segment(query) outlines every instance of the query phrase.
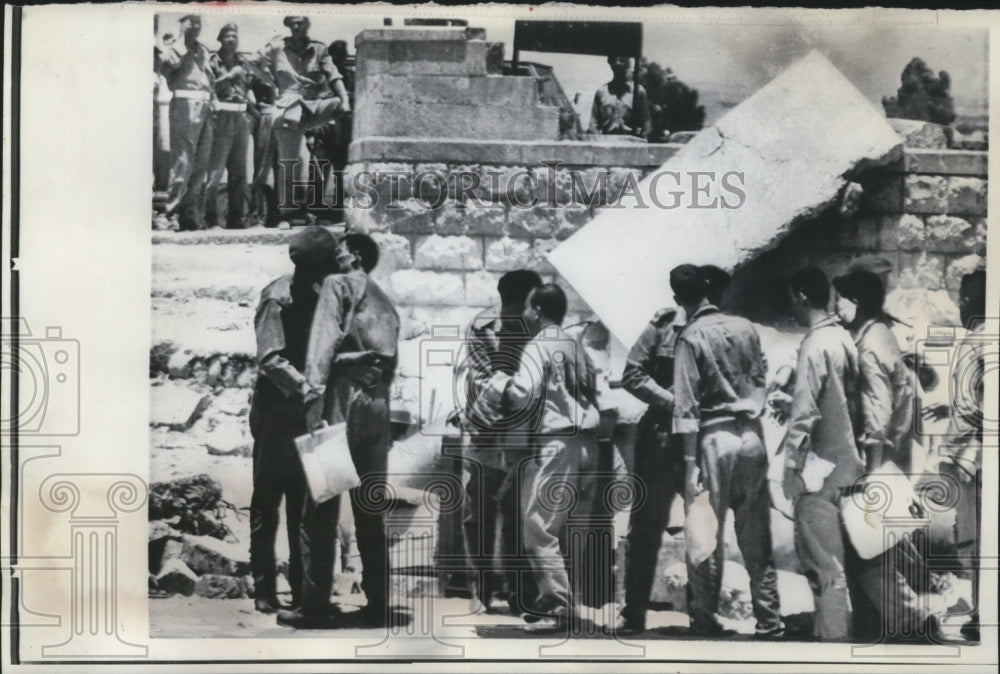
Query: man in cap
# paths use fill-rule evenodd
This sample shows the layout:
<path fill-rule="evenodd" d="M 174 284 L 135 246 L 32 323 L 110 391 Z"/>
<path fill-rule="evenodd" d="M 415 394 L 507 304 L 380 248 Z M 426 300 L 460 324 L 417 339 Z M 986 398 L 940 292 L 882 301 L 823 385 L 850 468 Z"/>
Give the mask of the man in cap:
<path fill-rule="evenodd" d="M 255 318 L 259 372 L 250 413 L 250 429 L 254 438 L 250 552 L 252 573 L 255 583 L 255 609 L 270 614 L 278 609 L 276 594 L 275 542 L 280 502 L 284 496 L 289 547 L 289 579 L 295 604 L 299 603 L 302 578 L 302 566 L 299 542 L 299 524 L 306 494 L 306 483 L 293 439 L 306 433 L 306 401 L 316 394 L 304 375 L 309 331 L 317 301 L 317 288 L 324 278 L 336 269 L 337 240 L 327 231 L 319 227 L 309 227 L 296 234 L 290 242 L 289 250 L 295 272 L 278 278 L 263 289 Z"/>
<path fill-rule="evenodd" d="M 169 110 L 169 125 L 171 164 L 168 196 L 165 209 L 167 218 L 175 220 L 181 230 L 205 229 L 206 225 L 204 217 L 204 185 L 212 145 L 213 121 L 211 106 L 213 95 L 213 79 L 210 69 L 210 50 L 198 40 L 202 27 L 199 15 L 189 14 L 179 20 L 186 50 L 183 54 L 174 46 L 159 45 L 156 50 L 157 67 L 173 93 Z"/>
<path fill-rule="evenodd" d="M 400 321 L 389 295 L 368 275 L 378 263 L 378 246 L 368 235 L 352 232 L 341 239 L 338 250 L 339 274 L 330 275 L 323 281 L 309 339 L 305 375 L 313 393 L 308 401 L 307 424 L 311 431 L 325 423 L 346 422 L 347 445 L 362 484 L 349 491 L 363 571 L 362 588 L 368 601 L 361 613 L 361 622 L 369 628 L 388 625 L 388 548 L 384 519 L 384 502 L 388 452 L 391 445 L 389 394 L 396 366 Z M 303 517 L 301 542 L 305 561 L 301 609 L 278 613 L 278 623 L 298 628 L 329 626 L 334 546 L 340 501 L 339 496 L 319 505 L 307 499 Z"/>
<path fill-rule="evenodd" d="M 214 105 L 214 134 L 207 181 L 207 217 L 210 223 L 220 225 L 221 205 L 218 192 L 223 174 L 227 172 L 228 211 L 226 215 L 226 225 L 231 228 L 243 228 L 247 202 L 248 174 L 247 158 L 250 138 L 251 121 L 248 112 L 250 86 L 256 80 L 273 83 L 269 73 L 262 68 L 260 55 L 252 57 L 238 52 L 238 26 L 233 23 L 226 23 L 217 35 L 221 48 L 210 56 L 209 68 L 214 81 L 215 98 Z"/>
<path fill-rule="evenodd" d="M 291 36 L 274 38 L 264 49 L 262 54 L 276 83 L 278 98 L 275 105 L 283 111 L 275 130 L 279 168 L 277 190 L 279 215 L 286 218 L 297 212 L 309 219 L 307 208 L 316 198 L 309 180 L 310 155 L 305 133 L 339 119 L 350 110 L 349 98 L 340 73 L 334 65 L 324 43 L 308 39 L 309 19 L 304 16 L 286 16 L 283 24 L 291 30 Z M 303 201 L 295 198 L 296 188 L 304 188 L 306 197 Z"/>

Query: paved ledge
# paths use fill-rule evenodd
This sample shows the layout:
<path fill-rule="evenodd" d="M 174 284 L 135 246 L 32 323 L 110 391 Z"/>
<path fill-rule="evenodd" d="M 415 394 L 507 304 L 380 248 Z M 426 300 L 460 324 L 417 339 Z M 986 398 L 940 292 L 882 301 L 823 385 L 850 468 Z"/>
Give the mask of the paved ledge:
<path fill-rule="evenodd" d="M 282 245 L 287 244 L 289 240 L 302 227 L 295 227 L 285 230 L 281 230 L 274 228 L 255 227 L 243 229 L 215 229 L 195 231 L 152 231 L 152 241 L 153 245 L 160 244 L 193 245 L 210 243 L 221 244 L 243 244 L 248 243 Z M 325 227 L 333 234 L 338 236 L 342 234 L 345 227 L 343 223 Z"/>
<path fill-rule="evenodd" d="M 545 161 L 558 161 L 569 166 L 659 167 L 684 145 L 670 143 L 566 141 L 516 141 L 506 140 L 484 141 L 454 138 L 370 137 L 352 141 L 349 152 L 349 162 L 439 162 L 461 164 L 538 165 Z"/>

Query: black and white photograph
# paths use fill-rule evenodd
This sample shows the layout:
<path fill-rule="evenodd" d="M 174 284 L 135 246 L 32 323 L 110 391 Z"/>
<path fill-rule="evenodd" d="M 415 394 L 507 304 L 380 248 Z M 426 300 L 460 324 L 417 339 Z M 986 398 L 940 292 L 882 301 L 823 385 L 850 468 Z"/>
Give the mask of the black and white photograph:
<path fill-rule="evenodd" d="M 71 136 L 29 111 L 59 107 L 58 81 L 15 76 L 45 65 L 44 48 L 24 43 L 57 36 L 25 7 L 6 36 L 21 108 L 5 113 L 6 161 L 26 175 L 5 186 L 13 286 L 4 304 L 5 415 L 5 587 L 12 665 L 189 665 L 357 666 L 622 668 L 646 664 L 677 672 L 712 664 L 735 672 L 768 663 L 863 670 L 881 665 L 997 666 L 997 401 L 1000 325 L 988 179 L 997 15 L 981 11 L 636 8 L 245 4 L 105 6 L 104 32 L 131 32 L 116 54 L 134 61 L 127 74 L 107 74 L 95 97 L 117 90 L 135 112 L 108 120 L 69 151 L 82 159 L 115 137 L 114 119 L 132 119 L 112 154 L 95 160 L 95 176 L 62 178 L 33 151 Z M 112 173 L 123 176 L 104 196 L 89 190 L 78 219 L 53 220 L 73 207 L 40 188 Z M 30 288 L 68 278 L 65 319 L 49 293 Z M 77 100 L 80 124 L 96 123 L 102 103 Z"/>

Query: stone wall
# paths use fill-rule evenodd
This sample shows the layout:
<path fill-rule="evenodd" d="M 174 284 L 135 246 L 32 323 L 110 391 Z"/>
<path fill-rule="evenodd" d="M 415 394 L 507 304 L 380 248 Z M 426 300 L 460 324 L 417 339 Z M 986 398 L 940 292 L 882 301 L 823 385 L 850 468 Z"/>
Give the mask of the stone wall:
<path fill-rule="evenodd" d="M 532 268 L 548 279 L 559 279 L 544 255 L 591 220 L 598 209 L 615 203 L 627 180 L 640 180 L 675 152 L 679 146 L 633 144 L 444 142 L 401 140 L 368 140 L 353 145 L 350 174 L 417 176 L 424 173 L 447 177 L 446 181 L 426 179 L 414 189 L 402 178 L 394 195 L 387 177 L 366 192 L 350 191 L 372 208 L 354 206 L 347 211 L 348 228 L 371 233 L 382 247 L 383 259 L 376 273 L 419 333 L 429 320 L 464 321 L 479 308 L 496 303 L 496 282 L 503 272 L 518 268 Z M 889 293 L 888 306 L 903 318 L 957 322 L 957 289 L 962 275 L 984 264 L 986 240 L 987 152 L 907 146 L 899 163 L 863 174 L 859 179 L 865 189 L 857 215 L 846 219 L 831 211 L 801 226 L 773 250 L 745 263 L 736 273 L 728 304 L 738 298 L 741 312 L 764 323 L 780 323 L 785 312 L 782 282 L 798 267 L 813 263 L 834 276 L 857 264 L 883 274 Z M 587 314 L 590 308 L 571 292 L 571 313 Z M 571 173 L 575 171 L 578 177 L 575 194 Z M 593 192 L 593 203 L 583 198 Z M 539 204 L 525 208 L 534 198 Z"/>
<path fill-rule="evenodd" d="M 527 143 L 467 141 L 435 141 L 400 140 L 365 140 L 352 146 L 352 162 L 348 169 L 348 183 L 364 182 L 366 190 L 349 187 L 348 197 L 358 201 L 346 211 L 348 229 L 370 233 L 380 246 L 382 258 L 374 274 L 400 305 L 406 330 L 410 318 L 418 331 L 430 320 L 465 321 L 476 311 L 497 302 L 497 281 L 504 272 L 520 268 L 534 269 L 550 281 L 558 277 L 545 258 L 547 253 L 589 221 L 600 206 L 616 202 L 626 183 L 639 180 L 677 150 L 677 145 L 581 143 Z M 589 308 L 571 293 L 571 312 L 588 313 Z M 390 175 L 403 175 L 394 189 Z M 426 176 L 415 185 L 409 178 Z"/>

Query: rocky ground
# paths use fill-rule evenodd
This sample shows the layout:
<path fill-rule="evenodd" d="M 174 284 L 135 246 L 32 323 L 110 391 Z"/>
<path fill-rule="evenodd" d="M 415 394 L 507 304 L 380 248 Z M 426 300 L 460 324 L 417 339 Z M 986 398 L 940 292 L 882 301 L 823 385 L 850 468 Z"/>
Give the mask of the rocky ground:
<path fill-rule="evenodd" d="M 203 519 L 180 516 L 152 518 L 150 535 L 151 633 L 155 636 L 275 636 L 288 631 L 252 610 L 252 582 L 247 575 L 252 442 L 245 423 L 255 374 L 252 316 L 262 286 L 291 269 L 286 244 L 288 233 L 250 230 L 237 232 L 157 234 L 153 257 L 151 384 L 151 482 L 164 484 L 206 475 L 219 491 Z M 390 452 L 390 472 L 396 474 L 397 497 L 391 523 L 401 539 L 393 548 L 393 568 L 410 567 L 417 575 L 394 575 L 395 600 L 415 611 L 418 603 L 432 600 L 434 615 L 460 615 L 454 634 L 504 636 L 519 622 L 511 616 L 469 616 L 464 600 L 443 599 L 432 571 L 434 551 L 440 539 L 454 540 L 454 536 L 437 530 L 439 501 L 457 496 L 439 485 L 434 499 L 426 497 L 430 474 L 446 471 L 440 455 L 440 434 L 410 431 Z M 451 393 L 450 367 L 431 372 L 419 369 L 421 342 L 429 336 L 431 325 L 442 318 L 404 309 L 400 370 L 393 403 L 440 432 Z M 650 623 L 666 631 L 687 624 L 683 612 L 685 578 L 682 536 L 665 534 L 653 600 L 674 610 L 657 613 Z M 791 521 L 772 509 L 772 527 L 784 615 L 805 617 L 813 610 L 811 594 L 795 560 Z M 748 583 L 729 520 L 723 606 L 727 620 L 740 632 L 752 631 Z M 761 326 L 761 337 L 772 369 L 792 363 L 800 337 Z M 336 590 L 345 606 L 364 602 L 356 587 L 361 562 L 355 554 L 347 563 L 355 571 L 339 574 Z M 635 422 L 643 407 L 622 391 L 608 391 L 620 405 L 620 421 Z M 969 590 L 959 581 L 933 600 L 939 606 L 955 604 Z M 783 429 L 768 419 L 765 438 L 772 453 L 777 446 Z M 932 536 L 946 540 L 951 522 L 943 515 L 934 519 Z M 613 619 L 613 610 L 595 610 L 592 621 L 599 626 Z M 451 310 L 447 318 L 460 326 L 474 310 Z M 285 533 L 278 531 L 278 559 L 288 558 Z M 616 518 L 616 537 L 623 537 L 628 518 Z M 596 361 L 621 359 L 620 345 Z M 674 509 L 675 525 L 682 514 Z"/>

